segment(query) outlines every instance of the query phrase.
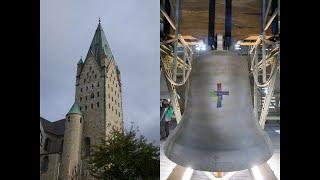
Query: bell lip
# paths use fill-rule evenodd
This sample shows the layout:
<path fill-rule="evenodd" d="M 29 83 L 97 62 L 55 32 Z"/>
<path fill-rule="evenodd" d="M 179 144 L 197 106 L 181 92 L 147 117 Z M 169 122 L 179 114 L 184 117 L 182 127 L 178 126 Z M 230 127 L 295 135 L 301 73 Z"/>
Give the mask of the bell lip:
<path fill-rule="evenodd" d="M 229 166 L 224 165 L 224 167 L 222 168 L 217 167 L 222 165 L 217 164 L 215 167 L 213 162 L 211 168 L 212 169 L 204 168 L 201 165 L 202 162 L 198 162 L 194 164 L 195 167 L 191 166 L 189 162 L 184 159 L 180 158 L 178 158 L 172 153 L 173 154 L 168 154 L 167 149 L 167 143 L 165 143 L 164 146 L 164 153 L 167 158 L 177 164 L 184 167 L 189 167 L 195 170 L 201 171 L 214 172 L 231 172 L 245 170 L 264 163 L 270 159 L 273 155 L 274 151 L 272 147 L 268 146 L 271 144 L 267 143 L 267 145 L 268 149 L 264 152 L 267 152 L 258 160 L 254 162 L 244 163 L 236 165 L 232 164 L 234 163 L 238 163 L 236 161 L 232 163 L 231 162 Z M 244 152 L 240 150 L 238 151 L 234 151 L 237 152 Z M 225 152 L 229 152 L 227 151 L 222 151 Z"/>

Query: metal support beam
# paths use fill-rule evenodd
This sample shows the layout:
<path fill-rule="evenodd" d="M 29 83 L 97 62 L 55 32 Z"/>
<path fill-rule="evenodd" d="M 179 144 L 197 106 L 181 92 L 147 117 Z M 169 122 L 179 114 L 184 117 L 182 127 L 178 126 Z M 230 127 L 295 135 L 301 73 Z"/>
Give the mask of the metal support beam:
<path fill-rule="evenodd" d="M 231 37 L 232 21 L 232 0 L 226 0 L 225 13 L 225 41 L 224 39 L 225 44 L 225 48 L 228 49 L 229 49 L 229 48 L 231 44 Z"/>
<path fill-rule="evenodd" d="M 209 0 L 209 13 L 208 30 L 208 46 L 210 46 L 212 50 L 217 47 L 212 48 L 214 47 L 212 46 L 215 46 L 215 0 Z"/>
<path fill-rule="evenodd" d="M 166 13 L 170 16 L 171 12 L 171 7 L 170 0 L 165 0 L 165 6 L 164 8 L 166 9 L 164 9 Z M 165 34 L 169 34 L 170 32 L 170 24 L 169 22 L 165 17 L 164 22 L 164 32 Z"/>
<path fill-rule="evenodd" d="M 273 18 L 272 25 L 272 35 L 277 35 L 279 31 L 278 30 L 278 13 L 274 19 Z M 278 0 L 272 0 L 272 6 L 271 4 L 272 13 L 274 13 L 278 7 Z"/>
<path fill-rule="evenodd" d="M 259 122 L 262 128 L 263 129 L 264 129 L 267 115 L 268 115 L 269 107 L 271 100 L 271 99 L 273 95 L 274 85 L 276 80 L 277 74 L 279 72 L 275 72 L 275 73 L 272 78 L 269 86 L 268 87 L 268 92 L 267 92 L 265 100 L 263 104 L 262 110 L 260 116 Z M 277 68 L 275 71 L 278 71 Z"/>
<path fill-rule="evenodd" d="M 265 23 L 264 25 L 265 19 L 263 18 L 267 17 L 265 15 L 265 0 L 260 0 L 260 15 L 261 13 L 260 18 L 260 36 L 262 40 L 266 39 L 265 38 Z M 266 49 L 264 41 L 263 40 L 262 43 L 262 61 L 263 59 L 262 66 L 263 75 L 262 80 L 264 84 L 266 81 L 266 65 L 264 59 L 265 61 L 266 53 Z"/>
<path fill-rule="evenodd" d="M 273 0 L 268 0 L 268 3 L 267 7 L 265 11 L 264 22 L 264 26 L 266 23 L 267 18 L 270 13 L 269 13 L 271 6 Z"/>
<path fill-rule="evenodd" d="M 175 18 L 176 25 L 176 29 L 175 33 L 176 39 L 179 39 L 180 37 L 180 12 L 181 0 L 176 0 Z M 172 78 L 175 82 L 176 81 L 177 67 L 177 51 L 178 41 L 176 41 L 174 45 L 174 58 L 172 66 Z"/>
<path fill-rule="evenodd" d="M 267 30 L 271 24 L 271 22 L 272 24 L 277 15 L 279 11 L 278 7 L 273 13 L 273 14 L 266 25 L 264 29 L 266 32 Z"/>

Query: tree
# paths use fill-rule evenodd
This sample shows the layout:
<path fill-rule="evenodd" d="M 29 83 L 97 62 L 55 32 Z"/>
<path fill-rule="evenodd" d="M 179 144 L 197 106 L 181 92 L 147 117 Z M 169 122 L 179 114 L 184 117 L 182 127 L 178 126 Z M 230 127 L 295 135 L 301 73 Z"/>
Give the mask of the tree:
<path fill-rule="evenodd" d="M 148 180 L 159 179 L 160 157 L 159 147 L 154 146 L 152 143 L 147 143 L 147 139 L 143 136 L 137 137 L 136 131 L 131 127 L 128 132 L 122 132 L 114 129 L 111 133 L 106 140 L 102 140 L 101 143 L 93 147 L 93 151 L 90 157 L 89 162 L 89 166 L 90 174 L 95 177 L 99 179 L 118 180 L 128 180 L 139 179 Z"/>

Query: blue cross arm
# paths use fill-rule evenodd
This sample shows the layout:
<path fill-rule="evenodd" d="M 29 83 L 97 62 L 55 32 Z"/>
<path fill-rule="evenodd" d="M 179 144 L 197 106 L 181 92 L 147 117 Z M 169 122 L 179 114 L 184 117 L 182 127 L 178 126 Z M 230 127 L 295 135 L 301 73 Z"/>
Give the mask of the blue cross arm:
<path fill-rule="evenodd" d="M 225 95 L 229 95 L 229 91 L 215 91 L 218 96 Z"/>

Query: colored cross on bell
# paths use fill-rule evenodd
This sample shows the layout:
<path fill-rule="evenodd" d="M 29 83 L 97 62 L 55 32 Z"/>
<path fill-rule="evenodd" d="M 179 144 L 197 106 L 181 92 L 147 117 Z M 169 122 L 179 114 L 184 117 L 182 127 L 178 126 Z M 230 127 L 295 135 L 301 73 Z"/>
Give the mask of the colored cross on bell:
<path fill-rule="evenodd" d="M 229 91 L 222 91 L 222 86 L 221 82 L 218 82 L 217 85 L 217 90 L 215 91 L 211 91 L 209 92 L 209 96 L 216 97 L 217 97 L 217 108 L 221 108 L 222 106 L 223 95 L 229 95 Z"/>

